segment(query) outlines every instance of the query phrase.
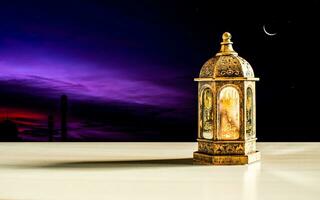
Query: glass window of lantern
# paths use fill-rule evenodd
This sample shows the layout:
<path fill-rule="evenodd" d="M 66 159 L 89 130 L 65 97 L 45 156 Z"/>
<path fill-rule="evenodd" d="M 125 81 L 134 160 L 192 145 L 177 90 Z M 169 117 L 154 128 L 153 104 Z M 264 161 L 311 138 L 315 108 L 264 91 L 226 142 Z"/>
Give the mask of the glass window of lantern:
<path fill-rule="evenodd" d="M 251 87 L 247 88 L 246 103 L 246 133 L 248 136 L 252 135 L 253 129 L 253 95 Z"/>
<path fill-rule="evenodd" d="M 239 138 L 240 134 L 240 99 L 238 90 L 231 86 L 227 86 L 222 89 L 219 94 L 218 99 L 218 131 L 217 138 L 220 140 L 235 140 Z"/>
<path fill-rule="evenodd" d="M 213 104 L 212 99 L 213 101 L 213 96 L 212 92 L 210 88 L 207 88 L 203 90 L 202 96 L 202 100 L 201 119 L 202 123 L 201 124 L 202 133 L 202 137 L 206 139 L 212 139 L 213 137 L 213 118 L 212 114 L 213 110 Z"/>

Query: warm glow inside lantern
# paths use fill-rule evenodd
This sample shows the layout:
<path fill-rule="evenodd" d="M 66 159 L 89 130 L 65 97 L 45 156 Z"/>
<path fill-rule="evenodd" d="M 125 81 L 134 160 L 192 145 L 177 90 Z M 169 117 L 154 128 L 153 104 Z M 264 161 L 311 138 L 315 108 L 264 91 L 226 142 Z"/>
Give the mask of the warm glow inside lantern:
<path fill-rule="evenodd" d="M 203 66 L 200 73 L 200 77 L 195 79 L 198 83 L 198 151 L 194 153 L 194 159 L 195 163 L 202 164 L 226 165 L 247 164 L 256 161 L 260 159 L 260 154 L 256 149 L 255 97 L 255 81 L 260 80 L 254 77 L 253 69 L 248 62 L 239 56 L 233 49 L 231 39 L 231 34 L 226 32 L 222 35 L 221 49 L 215 56 L 207 61 Z"/>

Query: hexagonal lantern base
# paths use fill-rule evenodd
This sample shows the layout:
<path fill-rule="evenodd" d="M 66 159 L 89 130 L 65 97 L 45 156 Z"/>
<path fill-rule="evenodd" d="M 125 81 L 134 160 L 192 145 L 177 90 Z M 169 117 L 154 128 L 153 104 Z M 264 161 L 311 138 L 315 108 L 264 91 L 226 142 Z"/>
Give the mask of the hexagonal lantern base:
<path fill-rule="evenodd" d="M 256 152 L 248 154 L 249 155 L 212 155 L 206 154 L 199 152 L 194 152 L 193 154 L 193 158 L 194 164 L 209 165 L 242 165 L 251 163 L 257 161 L 261 159 L 261 155 L 259 151 L 256 151 Z"/>

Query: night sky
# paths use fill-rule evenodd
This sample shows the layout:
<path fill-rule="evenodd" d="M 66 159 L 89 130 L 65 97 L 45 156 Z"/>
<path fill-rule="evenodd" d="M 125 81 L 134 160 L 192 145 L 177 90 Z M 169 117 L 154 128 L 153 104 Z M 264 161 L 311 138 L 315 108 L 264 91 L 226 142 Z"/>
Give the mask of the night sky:
<path fill-rule="evenodd" d="M 0 1 L 0 121 L 8 117 L 17 124 L 23 141 L 47 141 L 48 114 L 53 113 L 55 117 L 55 128 L 58 133 L 60 126 L 59 99 L 64 93 L 69 99 L 69 133 L 72 141 L 196 141 L 197 85 L 192 79 L 197 77 L 203 64 L 218 51 L 222 33 L 228 31 L 233 35 L 234 49 L 252 65 L 256 76 L 262 80 L 257 83 L 257 136 L 260 141 L 320 141 L 319 110 L 318 100 L 319 72 L 318 51 L 319 39 L 319 1 L 305 1 L 298 3 L 288 1 L 280 4 L 276 1 L 251 2 L 213 1 L 94 1 L 90 0 L 66 1 Z M 263 24 L 269 32 L 278 33 L 274 36 L 269 36 L 263 32 Z"/>

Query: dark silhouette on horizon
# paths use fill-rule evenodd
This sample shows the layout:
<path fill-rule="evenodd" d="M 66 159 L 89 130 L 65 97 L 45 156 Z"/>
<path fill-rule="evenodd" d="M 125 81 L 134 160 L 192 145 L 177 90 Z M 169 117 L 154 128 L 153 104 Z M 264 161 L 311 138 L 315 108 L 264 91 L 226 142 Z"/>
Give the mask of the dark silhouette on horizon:
<path fill-rule="evenodd" d="M 16 123 L 15 123 L 11 120 L 7 118 L 7 119 L 3 120 L 5 121 L 0 122 L 0 141 L 11 142 L 15 142 L 20 141 L 19 136 L 18 138 L 19 132 Z"/>
<path fill-rule="evenodd" d="M 67 122 L 68 103 L 68 99 L 67 95 L 62 95 L 61 98 L 60 106 L 61 110 L 60 109 L 61 113 L 61 140 L 64 141 L 68 141 L 68 137 Z"/>
<path fill-rule="evenodd" d="M 49 142 L 52 142 L 53 141 L 54 129 L 54 116 L 51 112 L 48 116 L 48 138 Z"/>

